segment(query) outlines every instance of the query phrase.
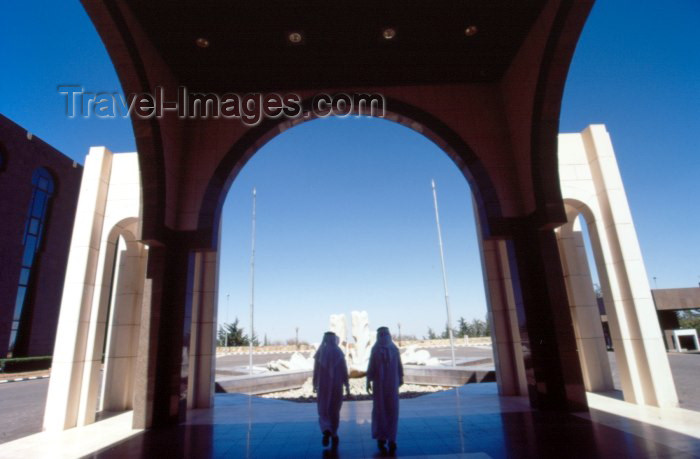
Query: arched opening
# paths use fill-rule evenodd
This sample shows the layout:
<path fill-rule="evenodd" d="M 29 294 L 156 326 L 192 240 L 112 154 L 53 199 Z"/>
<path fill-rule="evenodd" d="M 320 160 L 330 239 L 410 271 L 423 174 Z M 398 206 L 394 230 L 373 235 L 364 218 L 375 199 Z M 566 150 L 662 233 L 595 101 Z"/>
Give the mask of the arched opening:
<path fill-rule="evenodd" d="M 390 301 L 392 305 L 385 314 L 369 313 L 372 330 L 380 325 L 389 325 L 393 333 L 398 337 L 398 323 L 402 321 L 400 311 L 408 311 L 418 306 L 423 306 L 424 329 L 408 328 L 404 319 L 402 334 L 423 338 L 434 332 L 439 336 L 443 334 L 446 322 L 432 197 L 430 189 L 431 174 L 416 157 L 433 159 L 443 151 L 447 150 L 458 165 L 457 170 L 447 158 L 441 158 L 441 168 L 450 172 L 451 187 L 442 189 L 438 178 L 441 200 L 441 205 L 460 215 L 461 223 L 469 223 L 455 231 L 455 227 L 450 228 L 448 260 L 456 252 L 460 252 L 460 262 L 469 257 L 471 265 L 463 270 L 451 270 L 448 264 L 450 284 L 453 329 L 458 329 L 456 335 L 473 332 L 472 324 L 477 320 L 482 326 L 493 319 L 486 318 L 486 301 L 482 285 L 486 278 L 482 273 L 482 258 L 478 255 L 482 248 L 480 243 L 481 235 L 488 229 L 480 215 L 498 214 L 498 209 L 489 208 L 488 200 L 484 200 L 482 196 L 492 194 L 492 189 L 473 197 L 470 188 L 464 186 L 464 177 L 473 187 L 475 182 L 463 158 L 456 155 L 454 148 L 440 139 L 436 140 L 432 130 L 430 137 L 423 126 L 404 117 L 395 117 L 391 120 L 413 129 L 409 130 L 390 122 L 367 118 L 356 120 L 323 119 L 304 124 L 288 131 L 279 127 L 274 133 L 283 132 L 272 139 L 272 133 L 264 138 L 271 141 L 258 150 L 259 143 L 248 153 L 239 153 L 239 160 L 245 162 L 257 151 L 254 164 L 270 169 L 282 169 L 283 174 L 290 179 L 295 187 L 308 180 L 312 182 L 307 194 L 301 197 L 303 203 L 298 202 L 299 196 L 281 196 L 277 194 L 276 212 L 287 214 L 297 212 L 307 215 L 317 212 L 324 213 L 325 205 L 331 207 L 335 205 L 342 207 L 346 215 L 330 214 L 325 231 L 332 236 L 321 238 L 304 233 L 304 223 L 291 228 L 282 219 L 264 223 L 272 226 L 267 229 L 277 237 L 267 239 L 274 244 L 274 248 L 267 247 L 268 256 L 274 252 L 276 257 L 285 257 L 283 248 L 303 244 L 311 252 L 329 252 L 340 247 L 342 253 L 335 253 L 335 257 L 324 254 L 325 258 L 307 274 L 313 281 L 299 285 L 288 277 L 294 270 L 294 262 L 289 259 L 267 260 L 268 264 L 275 263 L 277 279 L 262 279 L 257 275 L 258 282 L 266 282 L 268 286 L 260 285 L 255 289 L 259 294 L 267 288 L 267 297 L 258 300 L 274 306 L 264 313 L 259 311 L 264 316 L 256 319 L 255 335 L 260 343 L 285 342 L 296 338 L 295 333 L 300 324 L 293 321 L 280 321 L 280 314 L 289 309 L 298 309 L 300 314 L 312 319 L 317 337 L 308 334 L 309 326 L 302 326 L 300 340 L 309 342 L 318 341 L 322 332 L 328 328 L 329 314 L 344 313 L 349 317 L 351 310 L 377 309 L 376 301 Z M 230 170 L 226 186 L 219 190 L 232 201 L 231 208 L 236 207 L 237 228 L 232 228 L 228 217 L 216 222 L 212 226 L 223 229 L 217 235 L 219 261 L 210 260 L 211 269 L 215 269 L 218 263 L 223 271 L 217 282 L 220 288 L 207 291 L 195 296 L 193 304 L 193 323 L 190 356 L 196 356 L 198 343 L 194 321 L 198 314 L 195 307 L 199 302 L 198 298 L 213 297 L 218 299 L 218 306 L 211 304 L 210 309 L 218 309 L 218 323 L 230 323 L 239 318 L 239 327 L 249 330 L 248 310 L 250 286 L 244 285 L 249 281 L 250 233 L 250 194 L 252 185 L 250 176 L 238 175 L 242 168 L 240 164 Z M 378 281 L 369 282 L 372 276 L 387 281 L 386 273 L 407 272 L 406 264 L 415 266 L 416 262 L 410 259 L 412 252 L 416 250 L 415 240 L 405 240 L 401 232 L 401 224 L 392 224 L 387 216 L 378 214 L 377 209 L 369 205 L 373 198 L 365 192 L 353 197 L 351 192 L 337 203 L 329 203 L 323 192 L 324 181 L 342 180 L 348 189 L 357 191 L 358 188 L 386 191 L 382 174 L 407 175 L 408 181 L 392 192 L 390 198 L 403 194 L 424 212 L 412 215 L 417 221 L 406 219 L 401 222 L 405 226 L 419 226 L 421 230 L 419 251 L 423 260 L 430 259 L 429 266 L 413 274 L 423 282 L 399 281 L 393 284 L 387 282 L 381 286 L 376 285 Z M 395 246 L 388 250 L 401 259 L 390 266 L 384 265 L 378 268 L 368 261 L 366 276 L 359 279 L 343 279 L 347 274 L 339 260 L 347 259 L 349 250 L 354 250 L 353 256 L 361 258 L 368 253 L 354 247 L 348 248 L 352 243 L 354 228 L 353 224 L 363 206 L 369 206 L 370 214 L 374 211 L 374 218 L 365 214 L 368 224 L 387 228 L 394 232 Z M 388 145 L 374 144 L 374 152 L 366 145 L 359 146 L 360 151 L 354 156 L 342 156 L 348 160 L 332 159 L 335 152 L 318 153 L 323 149 L 332 150 L 334 142 L 326 140 L 322 147 L 315 138 L 319 131 L 313 125 L 326 126 L 336 137 L 335 142 L 342 144 L 353 143 L 364 133 L 372 138 L 372 128 L 380 127 L 393 133 L 383 138 L 399 138 L 410 139 L 411 150 L 403 155 L 393 151 L 384 155 L 378 154 L 385 148 L 391 150 Z M 279 160 L 288 146 L 283 139 L 287 137 L 297 138 L 297 146 L 299 138 L 308 139 L 308 148 L 311 152 L 287 151 L 288 156 L 303 157 L 307 153 L 311 155 L 296 164 Z M 305 161 L 328 162 L 335 161 L 335 170 L 341 172 L 331 178 L 325 177 L 318 183 L 319 177 L 307 169 Z M 370 290 L 364 297 L 349 305 L 347 301 L 336 301 L 337 306 L 320 307 L 324 295 L 332 304 L 334 294 L 346 295 L 354 289 Z M 190 388 L 195 387 L 212 359 L 193 359 L 194 364 L 190 368 Z M 468 294 L 474 292 L 473 284 L 466 281 L 467 277 L 473 281 L 477 278 L 479 308 L 473 310 Z M 265 195 L 265 183 L 278 185 L 275 178 L 268 177 L 255 184 L 261 197 Z M 421 298 L 420 290 L 426 281 L 433 286 L 431 299 Z M 502 392 L 511 394 L 523 389 L 525 383 L 502 386 Z M 371 232 L 361 232 L 355 239 L 362 245 L 372 239 Z M 383 288 L 393 291 L 405 290 L 398 295 L 378 295 L 377 290 Z M 378 155 L 381 165 L 375 171 L 368 155 Z M 318 253 L 312 253 L 299 264 L 314 264 Z M 233 249 L 229 242 L 229 233 L 232 229 L 237 235 L 237 243 Z M 300 290 L 313 291 L 313 285 L 325 285 L 321 290 L 305 296 Z M 287 326 L 286 331 L 273 330 L 275 320 Z M 509 354 L 498 361 L 511 365 L 513 356 Z M 206 336 L 211 338 L 212 326 L 216 327 L 217 323 L 208 323 Z M 222 204 L 216 215 L 220 219 L 226 207 Z M 326 280 L 333 277 L 340 281 L 330 286 Z M 362 175 L 357 170 L 353 173 L 349 170 L 363 167 L 367 168 Z M 481 201 L 481 211 L 473 211 L 472 200 L 478 209 Z M 278 290 L 277 297 L 268 294 L 270 290 Z M 449 350 L 439 356 L 445 359 L 449 357 Z M 489 178 L 482 176 L 478 181 L 487 183 Z M 352 128 L 353 124 L 361 125 L 360 131 Z M 510 342 L 509 337 L 502 336 L 503 343 Z M 458 336 L 457 341 L 464 344 L 464 337 Z M 235 271 L 235 278 L 224 273 Z M 196 399 L 196 388 L 189 393 Z M 267 219 L 274 218 L 267 209 Z M 416 176 L 424 176 L 422 184 Z M 385 243 L 392 236 L 385 234 Z M 400 315 L 393 319 L 386 314 Z M 312 228 L 318 224 L 311 222 L 308 226 Z M 338 228 L 343 232 L 338 240 Z M 207 360 L 207 364 L 197 364 L 203 360 Z M 483 263 L 492 263 L 491 257 Z M 316 307 L 309 306 L 308 302 L 315 303 Z M 236 177 L 236 185 L 230 186 Z M 333 262 L 328 263 L 328 258 L 333 258 Z M 367 283 L 376 284 L 367 288 Z M 353 339 L 348 332 L 348 341 Z M 402 243 L 404 254 L 399 247 Z M 204 278 L 212 277 L 205 273 Z M 257 256 L 266 256 L 259 252 Z M 231 264 L 237 264 L 233 270 Z M 411 304 L 405 310 L 406 303 Z M 197 376 L 198 367 L 201 376 Z M 232 374 L 228 370 L 223 374 Z M 230 157 L 228 164 L 233 164 Z M 203 256 L 211 256 L 208 252 Z M 206 280 L 199 284 L 207 284 Z"/>
<path fill-rule="evenodd" d="M 110 305 L 106 325 L 107 329 L 104 342 L 103 361 L 104 368 L 100 401 L 97 410 L 104 412 L 118 412 L 132 409 L 134 396 L 133 381 L 135 377 L 135 368 L 137 356 L 143 289 L 143 279 L 145 275 L 145 247 L 135 239 L 130 232 L 124 231 L 119 237 L 112 276 Z"/>
<path fill-rule="evenodd" d="M 147 250 L 137 237 L 140 230 L 140 222 L 136 217 L 125 219 L 114 225 L 102 243 L 96 276 L 98 283 L 95 294 L 88 333 L 88 347 L 84 375 L 87 380 L 83 385 L 79 415 L 79 424 L 88 424 L 117 412 L 133 409 L 135 369 L 137 354 Z"/>
<path fill-rule="evenodd" d="M 612 308 L 607 272 L 593 213 L 589 207 L 578 201 L 571 199 L 565 199 L 565 207 L 567 214 L 567 223 L 557 229 L 557 239 L 560 251 L 566 286 L 586 391 L 595 392 L 611 391 L 615 388 L 614 380 L 618 380 L 616 366 L 609 361 L 608 351 L 613 349 L 607 311 Z M 594 266 L 590 265 L 589 260 L 594 260 Z M 605 296 L 606 290 L 608 295 L 607 306 Z"/>

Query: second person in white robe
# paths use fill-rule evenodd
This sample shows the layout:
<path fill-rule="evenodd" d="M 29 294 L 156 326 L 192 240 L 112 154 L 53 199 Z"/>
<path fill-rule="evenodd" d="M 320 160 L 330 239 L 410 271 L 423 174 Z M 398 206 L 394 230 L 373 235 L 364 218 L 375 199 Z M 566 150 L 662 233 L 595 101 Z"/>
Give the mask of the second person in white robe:
<path fill-rule="evenodd" d="M 373 395 L 372 426 L 372 437 L 377 440 L 379 448 L 384 450 L 387 441 L 391 452 L 396 451 L 396 443 L 399 409 L 399 388 L 403 383 L 403 370 L 399 350 L 393 342 L 388 327 L 382 327 L 377 330 L 377 340 L 372 350 L 367 371 L 367 381 L 368 391 L 371 390 Z"/>

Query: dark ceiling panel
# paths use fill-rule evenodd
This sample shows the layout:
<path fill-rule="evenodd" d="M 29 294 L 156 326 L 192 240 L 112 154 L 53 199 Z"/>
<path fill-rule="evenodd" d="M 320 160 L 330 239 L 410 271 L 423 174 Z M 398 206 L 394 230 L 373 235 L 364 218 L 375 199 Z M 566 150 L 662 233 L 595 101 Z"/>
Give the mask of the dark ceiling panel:
<path fill-rule="evenodd" d="M 544 0 L 520 1 L 489 0 L 479 1 L 355 1 L 351 2 L 249 1 L 193 1 L 129 0 L 128 4 L 164 59 L 182 83 L 194 90 L 230 91 L 252 91 L 331 87 L 363 84 L 371 85 L 474 82 L 497 80 L 501 77 L 543 7 Z M 289 43 L 288 34 L 299 31 L 303 38 L 300 44 Z M 382 31 L 388 27 L 395 29 L 397 35 L 389 41 L 382 37 Z M 473 24 L 479 29 L 475 36 L 467 36 L 464 29 Z M 203 49 L 196 44 L 197 38 L 205 38 L 210 45 Z"/>

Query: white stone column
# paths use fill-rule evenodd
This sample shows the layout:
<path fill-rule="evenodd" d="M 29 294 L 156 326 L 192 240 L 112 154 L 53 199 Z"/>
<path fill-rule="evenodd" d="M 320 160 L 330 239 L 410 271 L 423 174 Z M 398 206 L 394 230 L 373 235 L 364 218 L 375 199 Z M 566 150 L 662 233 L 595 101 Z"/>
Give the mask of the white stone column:
<path fill-rule="evenodd" d="M 606 280 L 602 280 L 606 310 L 612 330 L 613 326 L 620 332 L 613 334 L 613 344 L 616 350 L 618 365 L 627 365 L 630 379 L 628 383 L 634 392 L 625 391 L 625 399 L 636 403 L 660 406 L 677 406 L 678 400 L 651 293 L 635 229 L 610 138 L 603 125 L 592 125 L 582 132 L 582 137 L 597 197 L 600 214 L 596 220 L 595 228 L 605 266 Z"/>
<path fill-rule="evenodd" d="M 481 248 L 482 270 L 486 287 L 486 295 L 491 325 L 491 336 L 498 387 L 500 395 L 528 395 L 526 377 L 516 309 L 516 299 L 512 285 L 512 280 L 507 247 L 507 242 L 503 240 L 481 240 Z"/>
<path fill-rule="evenodd" d="M 100 371 L 102 364 L 102 353 L 105 336 L 107 319 L 110 303 L 114 305 L 114 295 L 110 298 L 113 274 L 116 285 L 122 273 L 117 269 L 117 273 L 112 273 L 121 262 L 121 251 L 126 249 L 123 243 L 119 247 L 119 240 L 111 240 L 107 235 L 101 244 L 101 248 L 98 258 L 95 286 L 91 308 L 86 345 L 82 381 L 80 391 L 80 398 L 77 425 L 83 426 L 94 422 L 97 408 L 97 399 L 100 382 Z"/>
<path fill-rule="evenodd" d="M 194 271 L 192 290 L 190 294 L 193 302 L 192 307 L 192 319 L 191 323 L 189 379 L 187 399 L 188 409 L 199 408 L 208 408 L 213 406 L 216 347 L 216 331 L 218 280 L 218 251 L 202 251 L 195 254 Z"/>
<path fill-rule="evenodd" d="M 103 147 L 93 147 L 86 158 L 71 242 L 54 349 L 51 377 L 49 383 L 44 421 L 44 429 L 50 431 L 62 430 L 75 426 L 77 422 L 88 331 L 91 313 L 104 216 L 112 158 L 112 153 Z"/>
<path fill-rule="evenodd" d="M 109 323 L 102 389 L 101 405 L 100 410 L 113 411 L 127 410 L 133 408 L 133 383 L 140 323 L 143 284 L 145 276 L 146 251 L 142 244 L 136 241 L 130 241 L 120 245 L 120 260 L 114 279 L 112 306 Z"/>
<path fill-rule="evenodd" d="M 609 391 L 614 389 L 613 381 L 608 359 L 603 332 L 600 313 L 594 291 L 590 270 L 587 259 L 582 232 L 576 228 L 577 222 L 571 221 L 556 231 L 558 243 L 562 259 L 562 264 L 570 307 L 582 369 L 585 387 L 587 391 Z"/>

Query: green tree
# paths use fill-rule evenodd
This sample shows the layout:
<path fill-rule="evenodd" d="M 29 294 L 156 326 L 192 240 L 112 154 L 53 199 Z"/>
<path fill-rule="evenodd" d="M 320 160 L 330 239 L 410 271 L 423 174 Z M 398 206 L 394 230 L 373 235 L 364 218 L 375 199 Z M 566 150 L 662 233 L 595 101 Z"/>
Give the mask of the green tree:
<path fill-rule="evenodd" d="M 249 344 L 249 337 L 244 332 L 244 328 L 239 326 L 239 319 L 236 317 L 233 323 L 224 323 L 222 327 L 220 328 L 218 337 L 220 346 L 225 346 L 228 342 L 228 346 L 244 346 Z M 254 336 L 254 345 L 258 345 L 256 343 L 257 338 Z"/>
<path fill-rule="evenodd" d="M 484 337 L 491 336 L 491 327 L 488 313 L 484 320 L 478 319 L 472 319 L 471 321 L 467 321 L 464 317 L 460 317 L 458 321 L 458 326 L 455 332 L 455 336 L 462 338 L 466 336 L 473 337 Z"/>
<path fill-rule="evenodd" d="M 692 310 L 686 310 L 678 311 L 677 315 L 681 329 L 696 329 L 700 335 L 700 309 L 694 309 Z"/>
<path fill-rule="evenodd" d="M 457 336 L 460 337 L 468 336 L 472 337 L 477 336 L 477 333 L 474 326 L 474 321 L 468 322 L 464 317 L 460 317 L 458 323 Z"/>
<path fill-rule="evenodd" d="M 432 340 L 437 339 L 438 337 L 438 336 L 435 332 L 430 326 L 428 329 L 428 332 L 427 339 Z M 425 337 L 424 338 L 425 340 Z"/>
<path fill-rule="evenodd" d="M 456 332 L 456 336 L 462 338 L 467 334 L 467 323 L 463 316 L 458 319 L 458 324 Z"/>
<path fill-rule="evenodd" d="M 474 318 L 471 323 L 471 327 L 473 331 L 473 336 L 478 337 L 480 337 L 487 336 L 486 332 L 487 328 L 486 322 L 482 320 Z"/>

